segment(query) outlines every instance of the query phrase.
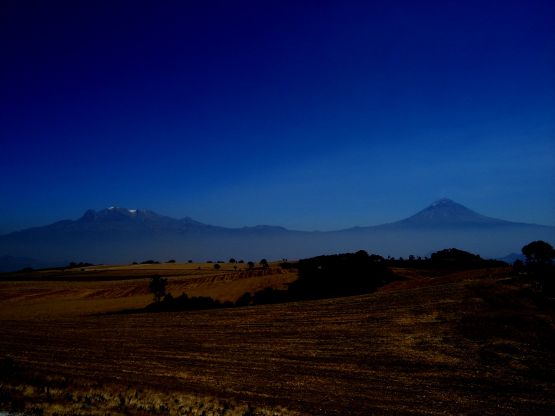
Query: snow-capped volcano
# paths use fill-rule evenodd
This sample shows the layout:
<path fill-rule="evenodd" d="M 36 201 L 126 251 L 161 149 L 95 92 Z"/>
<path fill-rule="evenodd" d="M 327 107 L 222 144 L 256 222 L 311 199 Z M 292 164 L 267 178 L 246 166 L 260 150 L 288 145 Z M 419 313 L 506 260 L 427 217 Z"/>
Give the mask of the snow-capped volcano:
<path fill-rule="evenodd" d="M 510 222 L 493 218 L 482 215 L 456 202 L 447 198 L 442 198 L 410 217 L 395 223 L 399 225 L 424 226 L 444 226 L 451 225 L 456 226 L 483 225 L 502 225 Z"/>
<path fill-rule="evenodd" d="M 82 217 L 77 221 L 86 222 L 95 222 L 118 221 L 143 221 L 147 220 L 152 221 L 161 221 L 174 220 L 169 217 L 166 217 L 149 210 L 137 209 L 131 209 L 113 206 L 97 211 L 91 209 L 86 211 Z"/>
<path fill-rule="evenodd" d="M 107 208 L 107 209 L 111 211 L 116 210 L 120 210 L 121 208 L 115 206 L 111 206 Z M 137 211 L 137 209 L 125 209 L 131 214 L 135 214 Z"/>
<path fill-rule="evenodd" d="M 356 251 L 360 249 L 382 255 L 405 256 L 409 254 L 424 255 L 433 251 L 453 247 L 494 258 L 518 251 L 529 242 L 540 239 L 555 244 L 555 227 L 510 222 L 482 215 L 456 202 L 445 198 L 437 201 L 408 218 L 389 224 L 326 232 L 296 231 L 274 226 L 228 228 L 204 224 L 187 217 L 176 219 L 147 210 L 111 207 L 97 211 L 89 210 L 76 220 L 65 220 L 41 227 L 32 228 L 0 236 L 0 256 L 24 257 L 50 261 L 61 259 L 102 263 L 120 263 L 154 258 L 184 260 L 224 259 L 232 257 L 248 259 L 267 258 L 271 259 L 308 257 L 316 255 Z"/>

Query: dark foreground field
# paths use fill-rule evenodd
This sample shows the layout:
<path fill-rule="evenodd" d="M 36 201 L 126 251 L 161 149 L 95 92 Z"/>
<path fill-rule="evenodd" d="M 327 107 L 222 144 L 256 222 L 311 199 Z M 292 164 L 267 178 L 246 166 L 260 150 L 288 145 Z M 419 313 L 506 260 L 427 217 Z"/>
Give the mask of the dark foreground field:
<path fill-rule="evenodd" d="M 5 408 L 34 409 L 45 414 L 225 414 L 404 415 L 550 415 L 555 413 L 555 315 L 551 306 L 520 280 L 512 278 L 509 269 L 497 268 L 454 273 L 433 278 L 418 270 L 396 270 L 408 279 L 394 283 L 372 294 L 326 300 L 206 311 L 123 315 L 93 315 L 73 314 L 15 319 L 0 315 L 0 358 L 8 357 L 10 367 L 0 389 L 0 401 Z"/>

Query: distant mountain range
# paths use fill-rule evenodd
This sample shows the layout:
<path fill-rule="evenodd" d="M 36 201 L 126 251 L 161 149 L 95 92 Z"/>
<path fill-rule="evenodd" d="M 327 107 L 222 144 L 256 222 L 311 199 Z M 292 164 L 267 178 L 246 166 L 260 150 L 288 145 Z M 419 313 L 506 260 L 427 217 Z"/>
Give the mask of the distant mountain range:
<path fill-rule="evenodd" d="M 540 239 L 555 244 L 555 227 L 504 221 L 479 214 L 449 199 L 441 199 L 411 217 L 395 222 L 376 226 L 356 227 L 338 231 L 318 232 L 296 231 L 277 226 L 262 226 L 230 228 L 204 224 L 187 217 L 176 219 L 145 210 L 112 207 L 98 211 L 88 210 L 78 220 L 64 220 L 45 226 L 26 229 L 0 236 L 0 272 L 28 266 L 33 267 L 43 264 L 64 264 L 68 262 L 121 263 L 151 259 L 163 261 L 170 259 L 181 261 L 227 260 L 231 257 L 248 260 L 292 258 L 299 258 L 323 254 L 363 250 L 385 256 L 425 255 L 444 248 L 455 247 L 479 254 L 483 257 L 497 258 L 520 251 L 521 247 L 531 241 Z"/>

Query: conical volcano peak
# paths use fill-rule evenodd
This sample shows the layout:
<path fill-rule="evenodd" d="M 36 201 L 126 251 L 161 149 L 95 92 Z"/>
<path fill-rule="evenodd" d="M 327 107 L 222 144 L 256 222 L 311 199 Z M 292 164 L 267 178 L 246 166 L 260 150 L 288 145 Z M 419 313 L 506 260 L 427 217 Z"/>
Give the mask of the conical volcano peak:
<path fill-rule="evenodd" d="M 442 198 L 432 203 L 430 206 L 431 207 L 447 206 L 452 205 L 461 205 L 448 198 Z"/>
<path fill-rule="evenodd" d="M 488 217 L 480 214 L 448 198 L 443 198 L 436 201 L 416 214 L 401 222 L 412 225 L 423 225 L 427 226 L 444 225 L 496 224 L 503 223 L 503 221 Z"/>

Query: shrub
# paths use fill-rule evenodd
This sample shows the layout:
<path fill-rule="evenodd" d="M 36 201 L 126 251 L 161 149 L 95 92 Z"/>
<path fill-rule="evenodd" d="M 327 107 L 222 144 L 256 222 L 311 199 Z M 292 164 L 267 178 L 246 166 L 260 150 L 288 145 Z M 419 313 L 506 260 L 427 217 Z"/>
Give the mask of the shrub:
<path fill-rule="evenodd" d="M 253 300 L 251 293 L 247 292 L 246 292 L 235 302 L 235 306 L 241 307 L 242 306 L 247 306 L 251 304 L 252 304 L 252 298 Z"/>
<path fill-rule="evenodd" d="M 377 261 L 376 257 L 370 256 L 364 250 L 359 252 L 334 255 L 329 255 L 300 260 L 296 265 L 299 271 L 299 278 L 289 286 L 290 290 L 296 292 L 296 296 L 313 298 L 344 295 L 369 292 L 393 280 L 393 276 L 382 261 Z"/>
<path fill-rule="evenodd" d="M 555 256 L 555 251 L 553 247 L 549 244 L 540 240 L 529 243 L 522 248 L 522 252 L 526 258 L 527 265 L 535 266 L 538 265 L 547 265 L 552 263 Z"/>
<path fill-rule="evenodd" d="M 152 294 L 153 292 L 155 303 L 159 303 L 162 298 L 166 293 L 166 288 L 167 280 L 158 275 L 156 275 L 151 278 L 149 285 L 149 289 Z"/>
<path fill-rule="evenodd" d="M 529 243 L 522 248 L 522 252 L 526 258 L 526 269 L 533 279 L 540 283 L 541 291 L 550 296 L 555 295 L 555 266 L 552 261 L 555 257 L 555 251 L 549 243 L 540 240 Z"/>

